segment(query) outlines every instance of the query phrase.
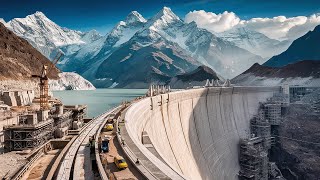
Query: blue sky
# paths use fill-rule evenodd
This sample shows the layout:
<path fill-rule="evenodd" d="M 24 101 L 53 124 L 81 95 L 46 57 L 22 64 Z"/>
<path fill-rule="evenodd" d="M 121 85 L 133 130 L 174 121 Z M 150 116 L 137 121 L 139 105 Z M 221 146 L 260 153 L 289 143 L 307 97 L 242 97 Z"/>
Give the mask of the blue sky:
<path fill-rule="evenodd" d="M 42 11 L 49 18 L 61 26 L 74 29 L 85 31 L 92 29 L 96 29 L 103 34 L 107 33 L 117 22 L 125 18 L 129 12 L 135 10 L 139 12 L 146 18 L 151 17 L 164 6 L 170 7 L 176 14 L 182 18 L 189 12 L 195 10 L 204 10 L 208 12 L 221 13 L 225 11 L 231 11 L 235 13 L 242 19 L 249 19 L 255 17 L 270 17 L 282 15 L 289 16 L 296 16 L 301 15 L 308 16 L 315 13 L 320 13 L 320 0 L 2 0 L 0 8 L 0 17 L 8 21 L 16 17 L 24 17 L 37 11 Z"/>

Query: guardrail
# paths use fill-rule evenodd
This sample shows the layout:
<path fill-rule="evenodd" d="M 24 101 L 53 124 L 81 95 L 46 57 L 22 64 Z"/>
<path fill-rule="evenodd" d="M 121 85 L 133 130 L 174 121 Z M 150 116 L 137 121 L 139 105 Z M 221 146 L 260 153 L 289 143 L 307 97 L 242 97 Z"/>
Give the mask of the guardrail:
<path fill-rule="evenodd" d="M 61 163 L 60 161 L 60 166 L 61 172 L 58 171 L 57 178 L 58 179 L 68 179 L 70 178 L 71 170 L 73 166 L 76 155 L 78 152 L 80 146 L 85 139 L 95 126 L 92 126 L 91 129 L 86 129 L 89 127 L 94 123 L 97 125 L 100 123 L 98 121 L 104 116 L 106 116 L 115 110 L 117 108 L 113 108 L 113 109 L 108 110 L 103 113 L 102 113 L 85 125 L 85 126 L 79 133 L 79 134 L 72 143 L 68 149 L 65 153 L 63 157 L 63 159 Z M 73 143 L 77 143 L 76 146 L 71 146 L 75 144 Z M 70 159 L 66 159 L 67 156 Z M 86 131 L 85 134 L 82 132 Z M 64 160 L 65 160 L 65 162 L 63 162 Z"/>
<path fill-rule="evenodd" d="M 119 143 L 121 148 L 124 152 L 127 157 L 130 161 L 143 176 L 147 179 L 153 180 L 158 179 L 147 167 L 142 164 L 144 163 L 139 162 L 139 164 L 136 163 L 138 159 L 137 157 L 131 149 L 126 145 L 125 141 L 122 137 L 121 135 L 121 131 L 119 131 L 119 121 L 121 118 L 121 116 L 119 116 L 116 122 L 116 133 L 117 139 Z M 130 107 L 129 105 L 128 109 Z"/>
<path fill-rule="evenodd" d="M 46 180 L 52 180 L 54 177 L 56 171 L 59 166 L 62 159 L 65 155 L 67 151 L 73 143 L 77 137 L 78 136 L 74 136 L 66 146 L 65 146 L 56 159 L 49 172 L 47 178 L 46 176 Z"/>

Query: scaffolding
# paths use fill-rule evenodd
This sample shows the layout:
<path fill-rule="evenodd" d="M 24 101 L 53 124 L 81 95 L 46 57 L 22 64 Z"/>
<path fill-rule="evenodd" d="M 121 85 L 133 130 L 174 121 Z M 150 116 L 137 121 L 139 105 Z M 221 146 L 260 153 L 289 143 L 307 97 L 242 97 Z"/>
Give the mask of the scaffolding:
<path fill-rule="evenodd" d="M 271 125 L 275 125 L 279 126 L 282 121 L 282 105 L 278 103 L 267 103 L 263 105 L 263 109 L 265 113 L 265 118 L 269 121 Z"/>
<path fill-rule="evenodd" d="M 289 103 L 289 98 L 288 94 L 289 90 L 287 86 L 287 88 L 283 88 L 283 92 L 274 94 L 273 97 L 269 98 L 266 103 L 261 103 L 257 114 L 250 121 L 250 127 L 252 138 L 246 139 L 240 141 L 240 154 L 239 158 L 240 170 L 238 175 L 240 180 L 267 180 L 269 177 L 278 176 L 279 173 L 275 171 L 275 164 L 270 163 L 268 157 L 268 152 L 275 143 L 275 139 L 272 135 L 271 130 L 278 128 L 282 121 L 282 117 L 284 114 Z"/>
<path fill-rule="evenodd" d="M 240 143 L 240 156 L 239 158 L 240 170 L 238 175 L 240 180 L 267 180 L 268 178 L 268 154 L 265 149 L 263 143 L 264 142 L 263 138 L 259 137 L 248 138 L 250 139 L 241 140 Z"/>
<path fill-rule="evenodd" d="M 48 119 L 50 120 L 45 121 L 35 124 L 21 124 L 17 125 L 7 126 L 4 127 L 5 131 L 4 137 L 5 143 L 5 148 L 7 151 L 22 150 L 33 148 L 37 147 L 43 144 L 53 137 L 54 127 L 54 123 L 53 119 Z"/>
<path fill-rule="evenodd" d="M 301 98 L 305 95 L 307 94 L 307 89 L 306 87 L 298 86 L 293 86 L 289 88 L 290 96 L 290 103 L 297 102 L 297 101 L 301 101 Z"/>

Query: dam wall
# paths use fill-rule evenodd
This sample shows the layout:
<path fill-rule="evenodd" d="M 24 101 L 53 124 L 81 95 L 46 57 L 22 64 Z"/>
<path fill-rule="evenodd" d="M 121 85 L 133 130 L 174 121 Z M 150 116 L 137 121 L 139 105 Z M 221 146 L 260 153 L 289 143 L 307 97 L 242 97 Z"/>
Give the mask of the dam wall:
<path fill-rule="evenodd" d="M 238 179 L 237 174 L 239 170 L 238 156 L 239 152 L 239 139 L 250 136 L 250 119 L 256 114 L 259 107 L 259 102 L 263 102 L 275 93 L 280 91 L 280 87 L 215 87 L 211 88 L 193 89 L 163 94 L 146 98 L 132 105 L 128 110 L 125 116 L 126 121 L 125 125 L 129 135 L 141 152 L 145 154 L 151 162 L 157 166 L 162 172 L 168 175 L 171 179 L 175 179 L 174 172 L 184 179 L 233 180 Z M 160 158 L 148 151 L 147 147 L 142 144 L 142 134 L 148 134 L 153 146 L 161 157 Z"/>

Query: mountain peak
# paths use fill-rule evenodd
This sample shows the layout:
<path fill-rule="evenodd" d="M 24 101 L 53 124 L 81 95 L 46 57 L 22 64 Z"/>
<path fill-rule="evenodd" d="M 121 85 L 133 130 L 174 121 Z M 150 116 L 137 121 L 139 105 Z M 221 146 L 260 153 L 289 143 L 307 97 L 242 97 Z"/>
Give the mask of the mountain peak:
<path fill-rule="evenodd" d="M 6 23 L 4 19 L 2 18 L 0 18 L 0 23 L 4 24 L 5 26 Z"/>
<path fill-rule="evenodd" d="M 35 13 L 30 15 L 31 16 L 32 16 L 40 18 L 47 18 L 45 14 L 44 13 L 40 11 L 36 11 Z"/>
<path fill-rule="evenodd" d="M 168 22 L 171 22 L 175 20 L 180 20 L 180 18 L 172 12 L 172 10 L 168 7 L 163 7 L 154 17 L 153 19 L 161 19 Z"/>
<path fill-rule="evenodd" d="M 138 22 L 140 22 L 145 23 L 146 21 L 146 20 L 141 14 L 136 11 L 132 11 L 127 17 L 125 21 L 126 23 L 131 24 Z"/>

